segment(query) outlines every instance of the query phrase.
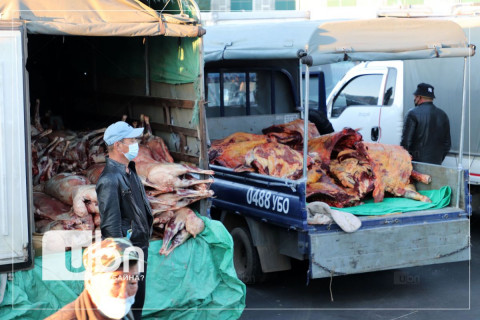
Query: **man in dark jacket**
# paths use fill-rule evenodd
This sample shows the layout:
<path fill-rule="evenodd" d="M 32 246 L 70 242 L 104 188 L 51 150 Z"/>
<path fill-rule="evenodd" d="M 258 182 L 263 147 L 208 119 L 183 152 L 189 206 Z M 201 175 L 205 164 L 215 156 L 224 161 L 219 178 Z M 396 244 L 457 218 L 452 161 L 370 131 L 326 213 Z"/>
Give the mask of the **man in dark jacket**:
<path fill-rule="evenodd" d="M 412 156 L 413 161 L 423 162 L 435 164 L 441 164 L 445 158 L 451 146 L 450 127 L 448 117 L 444 111 L 436 107 L 433 103 L 433 99 L 435 98 L 433 86 L 425 83 L 420 83 L 414 93 L 414 101 L 415 107 L 409 110 L 404 123 L 401 146 L 405 148 Z"/>
<path fill-rule="evenodd" d="M 152 233 L 152 227 L 153 219 L 151 209 L 141 181 L 136 172 L 135 164 L 132 160 L 137 156 L 139 148 L 136 138 L 142 136 L 143 128 L 133 128 L 125 122 L 119 121 L 109 126 L 105 131 L 104 140 L 108 149 L 108 154 L 106 165 L 96 185 L 101 221 L 100 225 L 103 238 L 110 237 L 126 237 L 130 239 L 134 246 L 140 247 L 144 253 L 144 271 L 141 275 L 134 304 L 132 308 L 135 319 L 141 319 L 141 314 L 145 298 L 145 282 L 147 271 L 147 265 L 149 240 Z"/>

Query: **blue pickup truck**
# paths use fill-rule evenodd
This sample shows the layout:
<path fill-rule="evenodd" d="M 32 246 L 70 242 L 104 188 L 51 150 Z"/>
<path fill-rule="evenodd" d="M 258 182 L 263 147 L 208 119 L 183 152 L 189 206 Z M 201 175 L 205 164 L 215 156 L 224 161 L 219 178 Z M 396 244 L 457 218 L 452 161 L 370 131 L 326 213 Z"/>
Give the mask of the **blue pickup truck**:
<path fill-rule="evenodd" d="M 464 31 L 455 22 L 439 19 L 371 19 L 343 21 L 308 21 L 212 25 L 208 27 L 204 40 L 205 64 L 205 91 L 207 127 L 210 140 L 222 139 L 235 132 L 261 133 L 261 129 L 272 125 L 290 122 L 303 114 L 308 118 L 309 107 L 324 108 L 324 95 L 311 95 L 309 91 L 321 93 L 326 86 L 334 84 L 342 70 L 337 63 L 352 63 L 366 61 L 436 59 L 456 57 L 464 58 L 463 103 L 454 106 L 460 123 L 460 132 L 465 133 L 467 58 L 475 54 L 475 46 L 468 43 Z M 427 186 L 418 185 L 416 189 L 452 187 L 451 205 L 440 209 L 362 217 L 362 227 L 354 233 L 345 233 L 335 225 L 308 225 L 307 220 L 305 179 L 296 181 L 273 178 L 252 173 L 238 173 L 226 168 L 210 165 L 216 174 L 212 188 L 216 194 L 212 201 L 211 216 L 222 221 L 232 234 L 235 247 L 235 264 L 239 277 L 248 284 L 262 279 L 264 274 L 291 268 L 291 259 L 306 260 L 310 263 L 309 278 L 315 278 L 466 260 L 470 259 L 469 217 L 471 213 L 470 199 L 461 158 L 458 165 L 453 168 L 415 163 L 414 167 L 417 171 L 431 175 L 433 183 Z M 385 122 L 390 106 L 377 104 L 372 113 L 365 113 L 353 119 L 347 127 L 360 128 L 366 126 L 363 116 Z M 387 76 L 383 73 L 381 89 L 367 95 L 378 95 L 378 101 L 382 101 L 387 94 Z M 401 127 L 387 126 L 383 133 L 401 131 Z M 317 81 L 309 81 L 312 71 L 321 71 Z M 460 133 L 459 148 L 463 149 L 464 135 Z M 379 128 L 372 128 L 372 135 L 382 134 Z M 364 90 L 366 86 L 359 86 L 358 90 Z"/>
<path fill-rule="evenodd" d="M 296 180 L 281 179 L 254 173 L 238 173 L 228 168 L 214 165 L 210 166 L 215 172 L 215 181 L 212 188 L 215 192 L 210 213 L 213 218 L 221 220 L 230 232 L 234 241 L 234 258 L 236 271 L 240 279 L 247 283 L 254 283 L 266 278 L 264 274 L 291 269 L 291 259 L 308 260 L 310 266 L 308 275 L 311 279 L 342 275 L 466 260 L 470 259 L 470 235 L 469 231 L 470 201 L 466 179 L 466 171 L 460 172 L 455 168 L 419 163 L 414 163 L 414 170 L 431 175 L 433 184 L 427 185 L 417 184 L 418 190 L 435 189 L 448 185 L 452 188 L 451 204 L 444 208 L 374 216 L 361 216 L 362 227 L 354 233 L 346 233 L 335 224 L 327 225 L 309 225 L 307 221 L 306 200 L 306 179 Z M 463 178 L 459 188 L 458 180 L 459 174 Z M 458 198 L 459 206 L 455 206 Z"/>

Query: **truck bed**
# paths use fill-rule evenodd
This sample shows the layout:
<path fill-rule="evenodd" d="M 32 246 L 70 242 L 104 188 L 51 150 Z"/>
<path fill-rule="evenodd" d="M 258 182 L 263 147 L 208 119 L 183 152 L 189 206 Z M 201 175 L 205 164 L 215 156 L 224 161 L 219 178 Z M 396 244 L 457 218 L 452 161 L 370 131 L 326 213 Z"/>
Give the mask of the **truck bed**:
<path fill-rule="evenodd" d="M 452 168 L 426 164 L 414 163 L 414 170 L 432 175 L 432 184 L 426 186 L 418 185 L 417 189 L 437 189 L 448 184 L 452 190 L 451 205 L 445 208 L 371 216 L 360 216 L 362 227 L 356 232 L 349 234 L 342 231 L 336 224 L 326 225 L 308 225 L 306 217 L 305 180 L 286 180 L 253 173 L 237 173 L 230 169 L 214 165 L 210 167 L 216 172 L 215 181 L 212 187 L 216 195 L 212 202 L 213 206 L 247 217 L 254 242 L 259 251 L 267 252 L 262 234 L 268 232 L 276 244 L 270 248 L 276 248 L 280 254 L 299 259 L 310 259 L 310 278 L 316 278 L 412 266 L 467 260 L 470 256 L 469 224 L 470 204 L 466 179 L 468 173 Z M 457 194 L 459 206 L 456 206 Z"/>

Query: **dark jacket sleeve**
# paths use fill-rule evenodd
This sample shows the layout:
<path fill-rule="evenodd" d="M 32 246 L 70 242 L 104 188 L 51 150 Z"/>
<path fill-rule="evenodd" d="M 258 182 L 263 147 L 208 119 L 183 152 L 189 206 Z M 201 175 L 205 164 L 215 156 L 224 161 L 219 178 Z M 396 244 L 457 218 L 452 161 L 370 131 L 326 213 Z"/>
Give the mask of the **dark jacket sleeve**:
<path fill-rule="evenodd" d="M 409 112 L 406 117 L 404 122 L 403 133 L 402 132 L 401 146 L 410 152 L 413 145 L 413 143 L 414 135 L 417 124 L 417 122 L 414 116 L 413 116 L 411 112 Z"/>
<path fill-rule="evenodd" d="M 100 227 L 101 227 L 102 238 L 111 237 L 123 237 L 122 233 L 121 222 L 120 197 L 120 189 L 118 184 L 118 180 L 113 177 L 104 176 L 97 182 L 96 189 L 101 221 Z"/>
<path fill-rule="evenodd" d="M 450 127 L 448 119 L 447 120 L 445 124 L 445 136 L 443 144 L 443 148 L 444 152 L 442 160 L 443 161 L 447 155 L 450 150 L 451 146 L 451 142 Z"/>
<path fill-rule="evenodd" d="M 332 125 L 327 116 L 324 112 L 312 109 L 313 110 L 309 110 L 309 121 L 315 124 L 315 125 L 317 129 L 321 135 L 328 134 L 334 132 L 333 126 Z"/>

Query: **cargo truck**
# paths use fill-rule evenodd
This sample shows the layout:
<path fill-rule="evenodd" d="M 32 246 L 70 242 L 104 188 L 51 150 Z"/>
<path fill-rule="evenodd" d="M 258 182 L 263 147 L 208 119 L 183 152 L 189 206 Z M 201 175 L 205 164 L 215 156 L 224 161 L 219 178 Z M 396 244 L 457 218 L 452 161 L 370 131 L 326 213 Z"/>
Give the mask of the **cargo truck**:
<path fill-rule="evenodd" d="M 199 24 L 199 9 L 193 1 L 181 7 L 175 2 L 167 6 L 168 14 L 156 10 L 138 1 L 48 1 L 10 0 L 0 3 L 0 145 L 2 149 L 0 153 L 0 269 L 3 290 L 8 273 L 33 267 L 34 257 L 33 242 L 34 220 L 31 143 L 32 121 L 35 102 L 39 98 L 41 115 L 51 112 L 67 130 L 90 130 L 105 127 L 127 115 L 129 121 L 138 120 L 142 113 L 150 116 L 154 133 L 165 140 L 175 161 L 192 163 L 198 166 L 207 166 L 204 119 L 202 115 L 203 87 L 203 64 L 201 38 L 205 31 Z"/>
<path fill-rule="evenodd" d="M 437 189 L 445 185 L 452 187 L 453 195 L 449 206 L 438 210 L 427 210 L 390 215 L 361 217 L 362 227 L 354 233 L 345 233 L 335 225 L 311 225 L 307 223 L 306 200 L 306 167 L 303 178 L 298 180 L 280 179 L 254 173 L 239 173 L 232 169 L 214 165 L 209 166 L 215 171 L 215 181 L 212 187 L 216 194 L 212 201 L 211 215 L 224 223 L 234 239 L 234 260 L 238 276 L 248 284 L 264 279 L 268 273 L 290 269 L 292 259 L 309 261 L 309 279 L 465 260 L 470 259 L 469 220 L 471 210 L 465 171 L 461 168 L 414 163 L 414 169 L 432 176 L 433 184 L 417 188 Z M 453 22 L 416 19 L 412 22 L 398 19 L 375 19 L 366 21 L 345 21 L 273 23 L 243 25 L 240 33 L 233 32 L 236 26 L 208 27 L 205 42 L 205 80 L 207 105 L 206 109 L 208 133 L 211 140 L 223 138 L 235 132 L 261 133 L 261 129 L 300 118 L 308 118 L 310 98 L 301 103 L 301 97 L 309 97 L 309 68 L 341 61 L 357 62 L 383 60 L 436 59 L 446 57 L 467 57 L 473 54 L 474 48 L 468 44 L 462 29 Z M 303 94 L 300 80 L 302 71 L 306 70 L 306 84 Z M 363 127 L 359 117 L 349 127 Z M 456 111 L 462 113 L 461 104 Z"/>

